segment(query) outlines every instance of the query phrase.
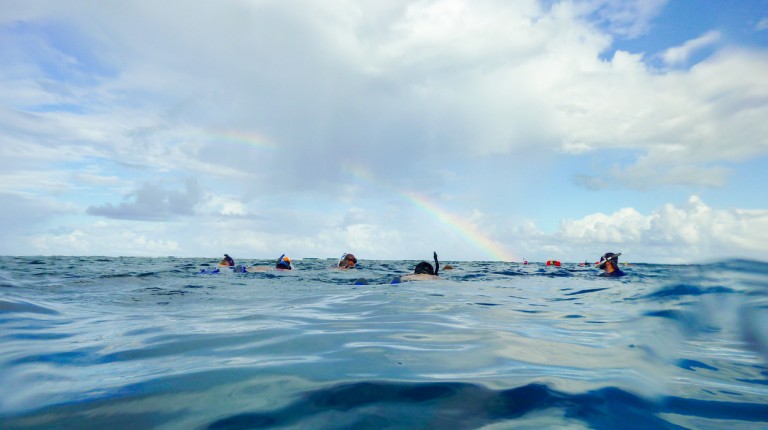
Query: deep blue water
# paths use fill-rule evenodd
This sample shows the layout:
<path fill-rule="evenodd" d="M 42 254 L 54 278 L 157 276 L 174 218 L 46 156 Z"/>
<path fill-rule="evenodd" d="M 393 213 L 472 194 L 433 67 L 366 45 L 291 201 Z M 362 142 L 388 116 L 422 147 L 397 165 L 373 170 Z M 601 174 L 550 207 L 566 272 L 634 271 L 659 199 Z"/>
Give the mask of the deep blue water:
<path fill-rule="evenodd" d="M 595 269 L 566 263 L 561 268 L 493 262 L 444 262 L 456 266 L 437 280 L 389 283 L 395 277 L 412 271 L 416 261 L 360 261 L 361 268 L 348 271 L 329 270 L 333 260 L 299 260 L 293 272 L 198 274 L 213 261 L 203 259 L 67 257 L 0 257 L 0 428 L 219 429 L 279 428 L 286 429 L 447 429 L 555 428 L 632 429 L 768 428 L 768 263 L 735 261 L 689 266 L 632 265 L 624 278 L 599 278 Z"/>

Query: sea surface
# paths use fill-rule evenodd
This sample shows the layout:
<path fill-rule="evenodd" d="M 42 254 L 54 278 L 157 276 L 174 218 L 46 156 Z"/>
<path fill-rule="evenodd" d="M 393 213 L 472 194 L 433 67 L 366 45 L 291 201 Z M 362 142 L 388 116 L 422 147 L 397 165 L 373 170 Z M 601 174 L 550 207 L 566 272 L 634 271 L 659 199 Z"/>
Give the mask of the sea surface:
<path fill-rule="evenodd" d="M 360 268 L 346 271 L 332 270 L 335 259 L 294 260 L 296 271 L 286 272 L 200 274 L 217 263 L 217 259 L 68 257 L 0 257 L 0 429 L 9 429 L 542 429 L 768 429 L 768 263 L 737 260 L 698 265 L 629 265 L 623 278 L 601 278 L 595 268 L 566 263 L 557 268 L 536 264 L 446 261 L 455 269 L 441 272 L 440 279 L 392 284 L 395 277 L 411 272 L 418 261 L 359 261 Z M 241 263 L 274 264 L 266 260 Z"/>

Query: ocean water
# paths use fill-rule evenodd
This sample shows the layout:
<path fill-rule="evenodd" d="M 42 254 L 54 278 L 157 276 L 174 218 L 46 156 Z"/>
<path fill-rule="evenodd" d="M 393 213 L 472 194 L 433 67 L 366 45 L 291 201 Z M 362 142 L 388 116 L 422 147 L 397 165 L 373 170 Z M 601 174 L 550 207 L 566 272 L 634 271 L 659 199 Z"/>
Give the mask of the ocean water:
<path fill-rule="evenodd" d="M 594 268 L 565 263 L 561 268 L 498 262 L 444 262 L 455 266 L 438 280 L 391 283 L 394 277 L 411 272 L 417 261 L 361 261 L 359 270 L 330 270 L 333 260 L 298 260 L 293 272 L 199 274 L 215 260 L 174 258 L 0 257 L 0 429 L 87 429 L 533 429 L 550 428 L 589 429 L 768 429 L 768 263 L 741 260 L 681 266 L 639 264 L 625 267 L 625 278 L 600 278 Z"/>

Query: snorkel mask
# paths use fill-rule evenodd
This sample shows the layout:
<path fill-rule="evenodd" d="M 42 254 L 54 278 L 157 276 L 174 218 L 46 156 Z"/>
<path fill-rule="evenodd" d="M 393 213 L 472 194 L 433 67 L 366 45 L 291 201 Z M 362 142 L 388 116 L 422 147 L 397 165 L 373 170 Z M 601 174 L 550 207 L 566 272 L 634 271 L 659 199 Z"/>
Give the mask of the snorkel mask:
<path fill-rule="evenodd" d="M 290 258 L 285 256 L 285 254 L 282 254 L 278 260 L 275 267 L 278 269 L 291 270 L 292 270 L 292 267 Z"/>
<path fill-rule="evenodd" d="M 354 268 L 357 262 L 357 260 L 355 256 L 351 254 L 347 253 L 343 254 L 338 263 L 338 267 L 347 268 Z"/>
<path fill-rule="evenodd" d="M 605 269 L 607 263 L 611 261 L 617 261 L 619 256 L 622 254 L 620 253 L 611 253 L 609 252 L 602 256 L 600 260 L 596 265 L 597 265 L 599 269 Z"/>

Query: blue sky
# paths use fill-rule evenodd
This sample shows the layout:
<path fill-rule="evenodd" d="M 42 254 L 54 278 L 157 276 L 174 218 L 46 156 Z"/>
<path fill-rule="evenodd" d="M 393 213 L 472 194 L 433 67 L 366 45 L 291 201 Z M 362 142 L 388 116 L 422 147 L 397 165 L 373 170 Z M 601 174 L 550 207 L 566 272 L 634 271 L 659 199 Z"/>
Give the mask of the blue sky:
<path fill-rule="evenodd" d="M 238 259 L 334 257 L 350 251 L 362 259 L 426 259 L 436 250 L 444 260 L 531 260 L 596 261 L 605 251 L 621 252 L 629 262 L 682 263 L 737 258 L 768 260 L 768 39 L 768 1 L 585 0 L 581 1 L 270 1 L 64 2 L 10 0 L 0 7 L 0 196 L 4 228 L 0 235 L 0 255 L 115 255 L 220 257 L 225 252 Z"/>

